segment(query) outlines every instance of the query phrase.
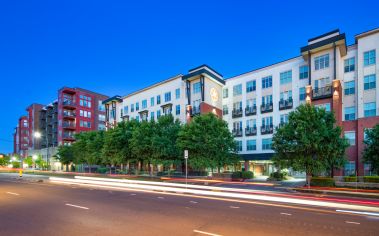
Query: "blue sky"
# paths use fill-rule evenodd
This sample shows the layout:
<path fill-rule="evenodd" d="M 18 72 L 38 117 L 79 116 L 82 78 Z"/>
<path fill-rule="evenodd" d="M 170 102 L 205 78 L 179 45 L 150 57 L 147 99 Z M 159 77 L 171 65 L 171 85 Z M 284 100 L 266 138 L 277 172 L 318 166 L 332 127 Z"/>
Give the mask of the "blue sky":
<path fill-rule="evenodd" d="M 108 95 L 124 95 L 135 90 L 178 74 L 185 73 L 190 69 L 202 64 L 208 64 L 227 78 L 298 55 L 300 48 L 307 43 L 307 39 L 337 28 L 346 33 L 348 44 L 354 43 L 354 35 L 379 26 L 378 1 L 316 1 L 237 1 L 199 1 L 195 0 L 187 1 L 93 1 L 40 1 L 0 1 L 0 78 L 1 86 L 0 101 L 2 109 L 0 120 L 0 152 L 12 152 L 12 133 L 19 116 L 25 114 L 25 108 L 33 102 L 45 104 L 57 98 L 57 90 L 63 86 L 77 86 Z"/>

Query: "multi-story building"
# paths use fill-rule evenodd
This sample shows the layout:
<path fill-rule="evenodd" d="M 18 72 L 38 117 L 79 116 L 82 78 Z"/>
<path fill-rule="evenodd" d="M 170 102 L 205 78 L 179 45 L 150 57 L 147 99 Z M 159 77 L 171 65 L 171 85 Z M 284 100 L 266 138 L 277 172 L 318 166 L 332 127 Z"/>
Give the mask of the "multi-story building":
<path fill-rule="evenodd" d="M 64 87 L 58 91 L 58 128 L 57 126 L 58 133 L 57 137 L 58 145 L 70 145 L 74 140 L 74 134 L 80 132 L 94 130 L 105 130 L 105 106 L 101 103 L 108 98 L 107 96 L 83 89 L 79 88 L 72 88 Z"/>
<path fill-rule="evenodd" d="M 349 161 L 339 174 L 349 175 L 356 172 L 360 175 L 366 174 L 370 167 L 362 162 L 364 131 L 379 123 L 379 93 L 376 87 L 378 80 L 379 69 L 376 54 L 379 49 L 379 28 L 355 35 L 355 44 L 347 46 L 345 34 L 335 30 L 308 40 L 308 44 L 300 48 L 300 55 L 296 57 L 242 74 L 225 80 L 219 73 L 205 65 L 189 71 L 189 75 L 179 75 L 123 97 L 116 96 L 104 101 L 107 112 L 107 126 L 111 127 L 116 123 L 122 120 L 131 118 L 139 120 L 155 119 L 161 115 L 170 113 L 183 122 L 188 122 L 191 116 L 202 113 L 213 112 L 221 116 L 226 121 L 237 142 L 240 156 L 245 168 L 253 171 L 256 175 L 267 174 L 272 171 L 273 167 L 270 160 L 274 153 L 272 149 L 272 136 L 276 127 L 287 122 L 289 112 L 293 111 L 299 105 L 307 102 L 334 112 L 338 123 L 343 129 L 344 135 L 348 138 L 350 145 L 347 151 Z"/>
<path fill-rule="evenodd" d="M 58 101 L 54 101 L 54 102 L 42 108 L 40 112 L 40 127 L 39 132 L 41 133 L 41 137 L 44 137 L 41 141 L 41 148 L 52 147 L 57 147 L 58 145 Z"/>
<path fill-rule="evenodd" d="M 18 124 L 13 135 L 14 137 L 14 153 L 22 156 L 25 157 L 28 149 L 29 147 L 29 126 L 28 117 L 26 116 L 21 116 L 18 121 Z"/>
<path fill-rule="evenodd" d="M 28 149 L 40 149 L 41 147 L 41 142 L 35 137 L 34 132 L 36 130 L 40 130 L 40 112 L 42 109 L 43 105 L 34 103 L 29 106 L 28 106 L 26 110 L 27 112 L 29 132 L 29 145 Z"/>

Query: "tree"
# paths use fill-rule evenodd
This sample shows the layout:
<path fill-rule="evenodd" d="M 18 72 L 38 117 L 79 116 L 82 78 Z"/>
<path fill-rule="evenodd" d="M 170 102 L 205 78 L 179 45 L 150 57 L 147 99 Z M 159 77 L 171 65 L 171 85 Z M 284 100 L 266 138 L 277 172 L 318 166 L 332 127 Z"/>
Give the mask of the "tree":
<path fill-rule="evenodd" d="M 9 165 L 10 161 L 10 157 L 6 155 L 3 155 L 2 159 L 1 157 L 0 160 L 0 166 L 5 166 Z"/>
<path fill-rule="evenodd" d="M 153 140 L 156 125 L 154 121 L 149 122 L 147 121 L 143 121 L 139 124 L 141 125 L 136 126 L 132 133 L 132 137 L 130 141 L 131 146 L 132 154 L 136 160 L 140 163 L 141 169 L 142 169 L 144 162 L 148 162 L 149 170 L 150 172 L 150 163 L 154 160 L 153 155 L 154 157 L 154 149 L 152 140 Z"/>
<path fill-rule="evenodd" d="M 154 136 L 152 140 L 152 144 L 154 149 L 154 159 L 159 163 L 166 167 L 170 166 L 176 162 L 180 159 L 180 151 L 176 143 L 180 129 L 181 129 L 181 125 L 179 120 L 175 120 L 172 115 L 168 115 L 164 116 L 161 116 L 156 124 L 156 130 Z"/>
<path fill-rule="evenodd" d="M 371 164 L 371 169 L 376 172 L 377 175 L 379 175 L 379 124 L 377 124 L 371 129 L 364 130 L 367 136 L 367 138 L 363 141 L 366 146 L 363 153 L 363 159 L 364 163 Z"/>
<path fill-rule="evenodd" d="M 42 159 L 42 156 L 38 155 L 37 159 L 35 161 L 36 166 L 37 166 L 42 169 L 43 169 L 47 168 L 47 164 L 45 160 Z"/>
<path fill-rule="evenodd" d="M 26 157 L 23 161 L 23 163 L 27 164 L 29 168 L 30 167 L 33 166 L 34 161 L 33 160 L 32 156 L 30 156 Z"/>
<path fill-rule="evenodd" d="M 191 122 L 183 126 L 178 135 L 177 145 L 182 150 L 188 149 L 189 153 L 189 163 L 192 168 L 197 169 L 211 168 L 212 169 L 217 168 L 219 172 L 222 167 L 238 163 L 239 160 L 236 154 L 236 143 L 229 129 L 227 123 L 223 120 L 210 113 L 203 115 L 195 116 Z"/>
<path fill-rule="evenodd" d="M 331 172 L 334 168 L 342 167 L 345 162 L 345 150 L 348 146 L 347 140 L 341 136 L 341 127 L 336 126 L 333 112 L 326 112 L 325 109 L 315 107 L 309 104 L 305 104 L 296 108 L 296 110 L 290 113 L 288 123 L 276 129 L 273 139 L 273 150 L 275 151 L 274 162 L 281 167 L 291 167 L 295 170 L 301 171 L 305 171 L 307 175 L 307 184 L 310 185 L 310 178 L 313 174 L 330 169 Z"/>
<path fill-rule="evenodd" d="M 56 156 L 57 160 L 59 160 L 62 164 L 66 166 L 66 171 L 68 171 L 68 165 L 75 162 L 74 149 L 72 146 L 64 145 L 62 145 L 58 147 L 58 150 Z"/>

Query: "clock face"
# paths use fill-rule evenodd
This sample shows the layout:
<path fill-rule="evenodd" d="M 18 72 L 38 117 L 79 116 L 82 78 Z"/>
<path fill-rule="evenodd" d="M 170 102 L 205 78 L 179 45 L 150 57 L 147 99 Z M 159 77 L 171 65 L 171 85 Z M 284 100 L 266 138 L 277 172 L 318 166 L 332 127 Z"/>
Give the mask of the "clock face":
<path fill-rule="evenodd" d="M 219 98 L 219 96 L 217 90 L 215 88 L 211 88 L 210 93 L 210 94 L 212 101 L 217 102 Z"/>

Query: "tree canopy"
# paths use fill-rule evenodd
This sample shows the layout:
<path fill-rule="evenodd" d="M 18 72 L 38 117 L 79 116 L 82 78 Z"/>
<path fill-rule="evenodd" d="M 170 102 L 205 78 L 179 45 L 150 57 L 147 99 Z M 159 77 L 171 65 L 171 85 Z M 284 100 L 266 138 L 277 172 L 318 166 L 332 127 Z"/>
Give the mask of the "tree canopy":
<path fill-rule="evenodd" d="M 367 129 L 365 130 L 366 136 L 364 143 L 366 146 L 363 153 L 363 161 L 368 164 L 371 164 L 371 169 L 376 172 L 377 175 L 379 175 L 379 124 L 377 124 L 371 129 Z"/>

